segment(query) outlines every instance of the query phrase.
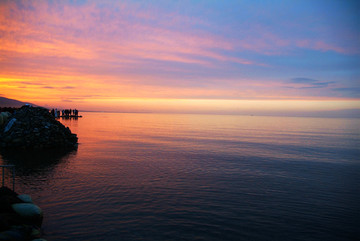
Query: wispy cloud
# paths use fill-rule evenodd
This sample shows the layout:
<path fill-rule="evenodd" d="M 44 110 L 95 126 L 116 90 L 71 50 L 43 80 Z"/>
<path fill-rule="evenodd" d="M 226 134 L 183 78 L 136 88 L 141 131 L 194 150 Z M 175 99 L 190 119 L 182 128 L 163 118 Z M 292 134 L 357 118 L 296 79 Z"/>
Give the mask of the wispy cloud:
<path fill-rule="evenodd" d="M 326 88 L 330 85 L 336 83 L 333 81 L 325 81 L 327 82 L 317 80 L 315 79 L 299 77 L 297 78 L 293 78 L 288 81 L 288 83 L 292 83 L 294 85 L 288 86 L 286 86 L 286 88 L 303 89 L 311 89 L 322 88 Z"/>
<path fill-rule="evenodd" d="M 337 91 L 350 92 L 359 92 L 360 94 L 360 87 L 356 87 L 352 88 L 334 88 L 333 90 Z"/>
<path fill-rule="evenodd" d="M 334 91 L 342 94 L 342 96 L 350 97 L 355 98 L 360 98 L 360 87 L 355 87 L 351 88 L 333 88 L 332 90 Z M 360 109 L 360 106 L 359 107 Z"/>
<path fill-rule="evenodd" d="M 290 81 L 288 82 L 295 83 L 308 83 L 312 84 L 318 82 L 318 80 L 312 79 L 310 78 L 299 77 L 295 78 L 290 79 Z"/>

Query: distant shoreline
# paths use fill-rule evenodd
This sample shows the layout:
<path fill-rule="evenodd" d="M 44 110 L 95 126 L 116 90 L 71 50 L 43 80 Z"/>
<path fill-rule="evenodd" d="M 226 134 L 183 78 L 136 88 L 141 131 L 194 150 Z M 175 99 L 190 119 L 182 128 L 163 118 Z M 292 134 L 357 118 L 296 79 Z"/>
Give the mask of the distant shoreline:
<path fill-rule="evenodd" d="M 295 113 L 257 113 L 259 114 L 253 113 L 254 114 L 246 113 L 218 113 L 206 112 L 200 113 L 192 112 L 194 113 L 188 112 L 148 112 L 132 111 L 134 112 L 129 111 L 125 112 L 119 111 L 108 111 L 86 110 L 79 110 L 83 113 L 103 113 L 126 114 L 170 114 L 177 115 L 175 114 L 184 115 L 215 115 L 240 116 L 244 116 L 275 117 L 286 117 L 309 118 L 342 118 L 349 119 L 347 118 L 355 119 L 360 118 L 360 109 L 348 109 L 350 110 L 334 111 L 329 111 L 310 113 L 303 112 Z M 352 113 L 343 113 L 345 112 L 354 112 Z"/>

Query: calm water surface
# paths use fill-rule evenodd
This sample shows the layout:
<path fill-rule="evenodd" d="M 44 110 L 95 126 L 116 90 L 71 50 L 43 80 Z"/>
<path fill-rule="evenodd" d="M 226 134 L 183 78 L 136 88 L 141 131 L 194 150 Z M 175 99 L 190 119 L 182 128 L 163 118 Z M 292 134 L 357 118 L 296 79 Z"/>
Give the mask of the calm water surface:
<path fill-rule="evenodd" d="M 82 113 L 84 117 L 78 120 L 60 120 L 79 136 L 78 151 L 66 152 L 1 154 L 0 163 L 12 163 L 17 165 L 16 192 L 30 194 L 38 205 L 44 210 L 45 216 L 43 225 L 44 237 L 49 240 L 262 240 L 357 240 L 360 236 L 358 225 L 360 221 L 360 119 L 339 119 L 208 115 L 207 115 Z"/>

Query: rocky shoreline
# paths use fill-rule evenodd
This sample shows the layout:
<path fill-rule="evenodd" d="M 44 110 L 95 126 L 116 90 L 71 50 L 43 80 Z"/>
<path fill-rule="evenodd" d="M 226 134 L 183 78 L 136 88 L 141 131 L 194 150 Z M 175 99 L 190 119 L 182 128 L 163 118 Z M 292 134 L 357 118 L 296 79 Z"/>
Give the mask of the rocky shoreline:
<path fill-rule="evenodd" d="M 25 105 L 17 110 L 12 114 L 8 112 L 1 112 L 0 135 L 0 149 L 34 149 L 38 150 L 45 149 L 76 149 L 78 144 L 78 139 L 76 134 L 71 133 L 70 129 L 59 122 L 55 118 L 49 111 L 50 110 L 40 107 L 33 107 Z"/>
<path fill-rule="evenodd" d="M 12 190 L 6 187 L 0 187 L 0 240 L 6 241 L 21 240 L 26 241 L 30 240 L 35 241 L 45 241 L 45 239 L 41 239 L 41 226 L 43 218 L 43 214 L 41 209 L 36 205 L 32 201 L 31 197 L 27 195 L 19 195 Z"/>

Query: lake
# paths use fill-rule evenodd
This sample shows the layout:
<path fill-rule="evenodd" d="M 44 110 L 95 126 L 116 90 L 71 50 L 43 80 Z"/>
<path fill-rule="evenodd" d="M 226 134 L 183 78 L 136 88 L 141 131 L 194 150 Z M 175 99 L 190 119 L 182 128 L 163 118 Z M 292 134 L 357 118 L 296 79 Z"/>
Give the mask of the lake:
<path fill-rule="evenodd" d="M 216 115 L 82 112 L 83 118 L 60 121 L 79 136 L 78 150 L 66 153 L 55 151 L 44 153 L 20 153 L 0 156 L 0 163 L 16 164 L 16 192 L 29 194 L 44 211 L 43 237 L 50 241 L 61 240 L 215 240 L 356 240 L 360 235 L 358 225 L 360 221 L 360 119 L 279 117 Z"/>

